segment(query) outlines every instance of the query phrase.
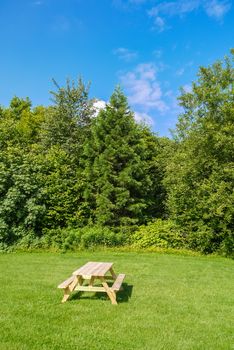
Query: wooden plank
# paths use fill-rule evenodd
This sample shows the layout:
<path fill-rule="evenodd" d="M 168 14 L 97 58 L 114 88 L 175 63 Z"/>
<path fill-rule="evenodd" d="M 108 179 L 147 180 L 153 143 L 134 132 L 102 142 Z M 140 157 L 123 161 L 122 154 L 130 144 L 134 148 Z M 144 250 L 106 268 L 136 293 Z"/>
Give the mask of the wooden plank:
<path fill-rule="evenodd" d="M 117 278 L 111 288 L 114 291 L 119 291 L 121 288 L 122 283 L 125 277 L 125 274 L 119 274 L 117 277 Z"/>
<path fill-rule="evenodd" d="M 111 266 L 110 271 L 111 275 L 114 280 L 118 277 L 117 276 L 114 271 L 112 267 Z"/>
<path fill-rule="evenodd" d="M 74 275 L 83 275 L 81 276 L 88 275 L 92 275 L 92 273 L 93 269 L 98 268 L 96 267 L 102 264 L 101 262 L 89 262 L 87 263 L 79 268 L 79 269 L 73 272 Z"/>
<path fill-rule="evenodd" d="M 75 289 L 76 291 L 91 292 L 106 292 L 105 288 L 104 287 L 92 286 L 80 286 L 78 285 Z"/>
<path fill-rule="evenodd" d="M 114 263 L 101 263 L 100 265 L 95 267 L 92 271 L 92 275 L 98 277 L 104 277 L 107 272 L 109 271 L 113 264 Z"/>
<path fill-rule="evenodd" d="M 93 262 L 92 265 L 91 264 L 88 270 L 89 271 L 85 271 L 85 275 L 93 276 L 94 275 L 94 271 L 99 270 L 103 263 L 101 262 Z"/>
<path fill-rule="evenodd" d="M 93 276 L 94 276 L 98 275 L 96 273 L 96 271 L 99 271 L 102 267 L 103 263 L 101 262 L 98 263 L 97 262 L 93 263 L 93 266 L 91 267 L 90 268 L 86 274 L 84 275 L 89 276 L 88 279 L 89 279 Z"/>
<path fill-rule="evenodd" d="M 105 289 L 105 290 L 108 295 L 110 299 L 112 304 L 115 305 L 117 305 L 116 296 L 115 292 L 112 290 L 110 288 L 106 282 L 105 278 L 104 277 L 100 277 L 100 278 L 102 282 L 102 284 Z"/>
<path fill-rule="evenodd" d="M 83 275 L 88 273 L 86 272 L 88 272 L 97 264 L 94 262 L 89 262 L 84 265 L 80 267 L 80 268 L 73 272 L 73 275 Z"/>
<path fill-rule="evenodd" d="M 102 277 L 108 272 L 111 267 L 112 267 L 113 263 L 106 263 L 100 262 L 102 263 L 96 263 L 96 266 L 93 266 L 92 270 L 89 272 L 92 276 L 96 276 L 97 277 L 102 276 Z"/>
<path fill-rule="evenodd" d="M 76 276 L 72 276 L 66 280 L 60 284 L 59 283 L 58 288 L 63 289 L 67 288 L 73 281 L 75 277 Z"/>
<path fill-rule="evenodd" d="M 70 295 L 70 291 L 69 288 L 65 288 L 64 291 L 64 295 L 62 301 L 62 303 L 65 303 L 68 299 Z"/>
<path fill-rule="evenodd" d="M 68 287 L 71 292 L 74 290 L 79 281 L 80 277 L 74 276 L 74 280 L 73 281 L 69 286 L 70 287 Z"/>
<path fill-rule="evenodd" d="M 77 270 L 73 272 L 73 275 L 77 275 L 76 276 L 80 275 L 85 279 L 89 279 L 93 276 L 100 277 L 106 276 L 104 275 L 109 271 L 113 264 L 113 263 L 94 262 L 89 262 Z"/>
<path fill-rule="evenodd" d="M 89 286 L 93 286 L 95 279 L 95 278 L 96 277 L 92 276 L 89 282 Z"/>

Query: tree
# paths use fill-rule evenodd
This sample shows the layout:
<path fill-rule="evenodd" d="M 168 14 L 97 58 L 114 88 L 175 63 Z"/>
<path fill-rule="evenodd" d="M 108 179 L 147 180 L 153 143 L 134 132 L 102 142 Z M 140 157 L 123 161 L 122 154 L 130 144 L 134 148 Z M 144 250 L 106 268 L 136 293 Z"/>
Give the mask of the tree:
<path fill-rule="evenodd" d="M 90 129 L 94 111 L 93 106 L 93 100 L 89 99 L 89 85 L 85 85 L 80 78 L 77 83 L 67 80 L 65 87 L 61 87 L 54 81 L 57 90 L 52 93 L 54 105 L 48 108 L 46 118 L 41 136 L 42 153 L 46 162 L 46 166 L 43 169 L 41 176 L 43 184 L 43 192 L 45 197 L 46 213 L 46 228 L 65 227 L 69 225 L 82 225 L 82 214 L 79 209 L 82 203 L 82 187 L 83 183 L 82 172 L 82 158 L 84 143 L 90 134 Z"/>
<path fill-rule="evenodd" d="M 5 243 L 10 244 L 32 231 L 36 234 L 41 232 L 43 217 L 45 210 L 44 206 L 41 200 L 42 195 L 41 190 L 42 187 L 37 178 L 38 171 L 37 156 L 35 145 L 39 138 L 41 124 L 44 120 L 44 113 L 45 109 L 42 106 L 32 110 L 30 99 L 21 99 L 15 96 L 11 102 L 9 108 L 1 109 L 0 126 L 0 202 L 0 243 Z"/>
<path fill-rule="evenodd" d="M 234 74 L 233 59 L 225 58 L 224 62 L 220 61 L 206 68 L 200 67 L 197 82 L 193 83 L 191 92 L 181 91 L 180 103 L 184 110 L 179 119 L 176 131 L 176 138 L 178 145 L 177 151 L 167 167 L 168 173 L 166 181 L 168 193 L 168 204 L 171 216 L 178 224 L 186 235 L 189 247 L 199 249 L 206 252 L 221 250 L 230 254 L 233 249 L 234 243 L 233 229 L 234 225 L 233 215 L 234 211 L 234 196 L 233 192 L 234 176 L 233 158 L 234 150 L 233 138 L 234 134 Z"/>
<path fill-rule="evenodd" d="M 152 134 L 145 128 L 136 124 L 133 113 L 130 110 L 126 98 L 120 88 L 116 88 L 110 99 L 110 103 L 102 110 L 94 121 L 91 130 L 91 138 L 85 143 L 84 154 L 84 177 L 86 180 L 84 190 L 84 204 L 83 209 L 87 217 L 91 221 L 100 225 L 107 225 L 117 227 L 132 225 L 146 221 L 148 217 L 152 215 L 153 210 L 152 198 L 156 197 L 160 186 L 155 186 L 156 181 L 159 177 L 153 165 L 152 157 L 156 147 L 156 143 Z M 161 208 L 155 208 L 154 216 L 157 216 L 157 209 L 159 213 Z M 151 190 L 151 196 L 147 197 Z M 156 173 L 155 179 L 152 179 Z"/>
<path fill-rule="evenodd" d="M 51 146 L 58 145 L 73 156 L 78 155 L 89 130 L 94 111 L 93 106 L 93 100 L 90 100 L 88 96 L 89 92 L 89 85 L 86 86 L 80 78 L 76 84 L 68 79 L 65 87 L 60 87 L 54 79 L 53 81 L 57 90 L 51 92 L 54 105 L 48 109 L 47 119 L 44 128 L 44 139 L 45 147 L 47 148 Z"/>

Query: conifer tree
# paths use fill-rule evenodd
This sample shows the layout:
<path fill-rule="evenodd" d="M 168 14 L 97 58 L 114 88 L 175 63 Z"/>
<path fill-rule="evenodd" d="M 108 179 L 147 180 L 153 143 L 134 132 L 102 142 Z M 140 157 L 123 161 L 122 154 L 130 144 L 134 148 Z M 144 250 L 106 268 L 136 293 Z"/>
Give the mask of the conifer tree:
<path fill-rule="evenodd" d="M 149 174 L 147 174 L 149 153 L 145 152 L 147 146 L 143 136 L 144 134 L 142 128 L 135 122 L 133 113 L 130 111 L 127 100 L 120 88 L 118 86 L 111 97 L 109 103 L 103 111 L 102 109 L 94 121 L 91 131 L 91 137 L 86 143 L 84 152 L 85 156 L 85 172 L 86 184 L 84 190 L 85 207 L 86 213 L 92 221 L 100 225 L 121 226 L 126 226 L 144 222 L 147 205 L 147 195 L 152 182 Z"/>

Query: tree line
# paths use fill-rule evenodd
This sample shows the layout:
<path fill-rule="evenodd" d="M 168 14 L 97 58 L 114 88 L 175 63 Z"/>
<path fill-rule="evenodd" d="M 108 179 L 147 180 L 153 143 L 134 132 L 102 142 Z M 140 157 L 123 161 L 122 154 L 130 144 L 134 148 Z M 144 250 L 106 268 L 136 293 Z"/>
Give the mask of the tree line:
<path fill-rule="evenodd" d="M 33 106 L 28 98 L 13 97 L 8 107 L 0 107 L 0 247 L 4 249 L 12 245 L 57 244 L 70 246 L 84 242 L 86 246 L 97 244 L 113 245 L 122 244 L 133 244 L 144 247 L 153 246 L 184 247 L 209 253 L 216 252 L 232 255 L 234 242 L 233 231 L 233 188 L 234 170 L 233 166 L 234 106 L 234 72 L 233 55 L 208 67 L 199 68 L 197 81 L 193 83 L 190 93 L 182 90 L 179 100 L 182 109 L 172 139 L 158 136 L 146 125 L 137 123 L 122 90 L 118 86 L 114 91 L 108 104 L 96 116 L 93 99 L 89 99 L 89 87 L 80 78 L 77 82 L 69 81 L 62 88 L 55 82 L 55 90 L 52 94 L 53 102 L 50 106 Z"/>

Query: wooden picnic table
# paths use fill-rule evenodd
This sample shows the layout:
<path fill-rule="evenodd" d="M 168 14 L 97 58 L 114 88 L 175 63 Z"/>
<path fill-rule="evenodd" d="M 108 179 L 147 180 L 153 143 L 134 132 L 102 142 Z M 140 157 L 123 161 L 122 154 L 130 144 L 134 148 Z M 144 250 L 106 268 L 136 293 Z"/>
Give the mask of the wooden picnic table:
<path fill-rule="evenodd" d="M 62 301 L 63 303 L 66 302 L 70 295 L 72 291 L 89 292 L 105 292 L 108 296 L 113 304 L 117 305 L 116 296 L 117 292 L 122 289 L 122 283 L 125 277 L 125 274 L 116 275 L 113 269 L 113 263 L 105 262 L 89 262 L 84 265 L 72 273 L 72 276 L 60 284 L 58 287 L 59 288 L 64 290 L 64 295 Z M 110 281 L 112 281 L 112 285 L 110 287 L 108 283 Z M 99 283 L 99 286 L 95 285 L 95 283 Z"/>

